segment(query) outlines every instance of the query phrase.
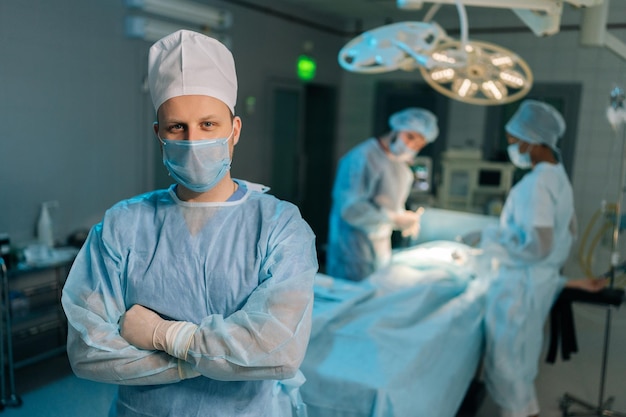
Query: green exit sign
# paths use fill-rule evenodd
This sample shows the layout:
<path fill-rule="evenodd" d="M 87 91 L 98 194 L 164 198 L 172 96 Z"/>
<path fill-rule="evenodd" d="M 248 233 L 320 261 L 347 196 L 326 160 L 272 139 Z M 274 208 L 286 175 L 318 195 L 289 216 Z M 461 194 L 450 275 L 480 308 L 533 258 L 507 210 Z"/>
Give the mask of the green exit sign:
<path fill-rule="evenodd" d="M 308 81 L 312 80 L 315 76 L 316 70 L 316 64 L 315 60 L 311 57 L 303 54 L 298 57 L 297 68 L 297 72 L 299 79 L 304 81 Z"/>

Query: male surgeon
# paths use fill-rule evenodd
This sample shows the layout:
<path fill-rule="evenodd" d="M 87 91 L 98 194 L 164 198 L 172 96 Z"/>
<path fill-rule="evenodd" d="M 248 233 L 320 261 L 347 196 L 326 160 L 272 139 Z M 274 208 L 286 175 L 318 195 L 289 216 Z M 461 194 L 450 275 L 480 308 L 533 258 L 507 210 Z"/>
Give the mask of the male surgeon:
<path fill-rule="evenodd" d="M 157 118 L 154 128 L 167 170 L 176 184 L 117 203 L 105 213 L 103 220 L 93 227 L 72 268 L 63 290 L 62 303 L 69 323 L 68 352 L 72 368 L 79 377 L 119 385 L 118 394 L 110 413 L 114 416 L 279 417 L 299 415 L 305 410 L 297 391 L 304 378 L 298 370 L 307 346 L 311 325 L 314 274 L 318 271 L 313 234 L 295 206 L 264 193 L 266 188 L 230 177 L 230 163 L 242 130 L 242 121 L 235 113 L 237 81 L 233 56 L 223 44 L 202 34 L 181 30 L 161 39 L 150 48 L 148 72 L 149 87 Z"/>

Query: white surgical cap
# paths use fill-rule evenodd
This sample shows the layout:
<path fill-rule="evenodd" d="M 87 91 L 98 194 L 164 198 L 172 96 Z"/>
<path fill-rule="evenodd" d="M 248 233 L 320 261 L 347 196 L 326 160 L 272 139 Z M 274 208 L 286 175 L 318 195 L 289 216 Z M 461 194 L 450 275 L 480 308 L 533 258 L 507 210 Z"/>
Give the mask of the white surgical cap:
<path fill-rule="evenodd" d="M 420 108 L 408 108 L 406 109 L 392 114 L 389 119 L 390 128 L 395 131 L 413 131 L 422 135 L 426 140 L 429 143 L 433 142 L 437 137 L 439 133 L 436 116 L 428 110 Z"/>
<path fill-rule="evenodd" d="M 546 103 L 533 100 L 525 100 L 521 104 L 517 111 L 509 121 L 505 127 L 507 133 L 523 141 L 533 144 L 544 144 L 556 151 L 557 140 L 562 136 L 565 131 L 565 123 L 563 118 L 559 112 L 552 106 Z"/>
<path fill-rule="evenodd" d="M 234 60 L 232 54 L 225 46 L 215 39 L 202 34 L 186 30 L 179 30 L 157 41 L 149 50 L 149 58 L 148 75 L 150 91 L 155 111 L 169 98 L 185 95 L 204 95 L 216 98 L 225 103 L 234 114 L 237 92 L 237 81 Z"/>

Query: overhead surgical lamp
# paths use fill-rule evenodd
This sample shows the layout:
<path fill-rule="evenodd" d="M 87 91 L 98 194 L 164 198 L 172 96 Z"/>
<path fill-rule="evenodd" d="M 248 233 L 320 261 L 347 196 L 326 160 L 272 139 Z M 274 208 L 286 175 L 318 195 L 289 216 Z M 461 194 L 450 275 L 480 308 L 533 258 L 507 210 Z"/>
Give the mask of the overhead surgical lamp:
<path fill-rule="evenodd" d="M 399 69 L 407 71 L 419 69 L 426 82 L 438 92 L 456 100 L 472 104 L 487 105 L 496 105 L 508 103 L 520 99 L 529 92 L 533 81 L 532 73 L 528 65 L 519 56 L 504 48 L 493 44 L 468 40 L 467 17 L 461 0 L 453 0 L 457 6 L 461 23 L 461 41 L 453 39 L 436 23 L 424 22 L 404 22 L 387 25 L 365 32 L 349 42 L 339 51 L 338 58 L 339 64 L 348 71 L 364 73 L 376 73 L 393 71 Z M 432 11 L 439 5 L 434 5 Z"/>
<path fill-rule="evenodd" d="M 232 24 L 233 20 L 232 14 L 226 10 L 221 10 L 197 3 L 185 0 L 125 0 L 126 6 L 164 17 L 198 25 L 207 28 L 215 30 L 221 30 L 229 28 Z"/>
<path fill-rule="evenodd" d="M 471 104 L 487 105 L 502 104 L 518 100 L 527 94 L 530 90 L 533 80 L 532 72 L 524 60 L 512 52 L 497 45 L 485 42 L 469 41 L 465 46 L 465 55 L 463 64 L 459 66 L 456 60 L 463 48 L 460 42 L 451 40 L 438 46 L 431 55 L 435 61 L 441 63 L 428 67 L 420 67 L 420 72 L 428 84 L 437 91 L 451 98 Z"/>
<path fill-rule="evenodd" d="M 364 73 L 376 73 L 387 72 L 399 69 L 409 70 L 413 69 L 418 65 L 427 65 L 430 60 L 429 52 L 433 50 L 446 36 L 445 31 L 435 23 L 417 22 L 401 22 L 384 26 L 365 32 L 348 42 L 339 52 L 339 64 L 348 71 Z"/>

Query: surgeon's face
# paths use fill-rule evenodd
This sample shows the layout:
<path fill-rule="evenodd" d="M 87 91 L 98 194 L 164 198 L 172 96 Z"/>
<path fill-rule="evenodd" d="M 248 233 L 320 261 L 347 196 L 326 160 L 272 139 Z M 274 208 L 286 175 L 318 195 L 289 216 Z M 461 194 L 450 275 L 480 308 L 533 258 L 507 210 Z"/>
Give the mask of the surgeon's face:
<path fill-rule="evenodd" d="M 531 144 L 527 142 L 521 140 L 507 133 L 506 135 L 508 144 L 510 145 L 515 144 L 517 143 L 519 147 L 519 152 L 522 153 L 527 153 L 531 147 Z"/>
<path fill-rule="evenodd" d="M 196 140 L 213 139 L 229 137 L 232 131 L 232 139 L 229 143 L 232 153 L 232 148 L 238 141 L 241 129 L 241 120 L 238 116 L 232 117 L 230 110 L 226 104 L 216 98 L 200 95 L 185 95 L 168 99 L 158 109 L 158 121 L 154 126 L 155 133 L 162 139 L 179 140 Z"/>
<path fill-rule="evenodd" d="M 411 149 L 419 153 L 427 144 L 426 140 L 422 134 L 412 131 L 399 131 L 398 134 L 398 139 L 403 140 L 406 145 Z"/>

